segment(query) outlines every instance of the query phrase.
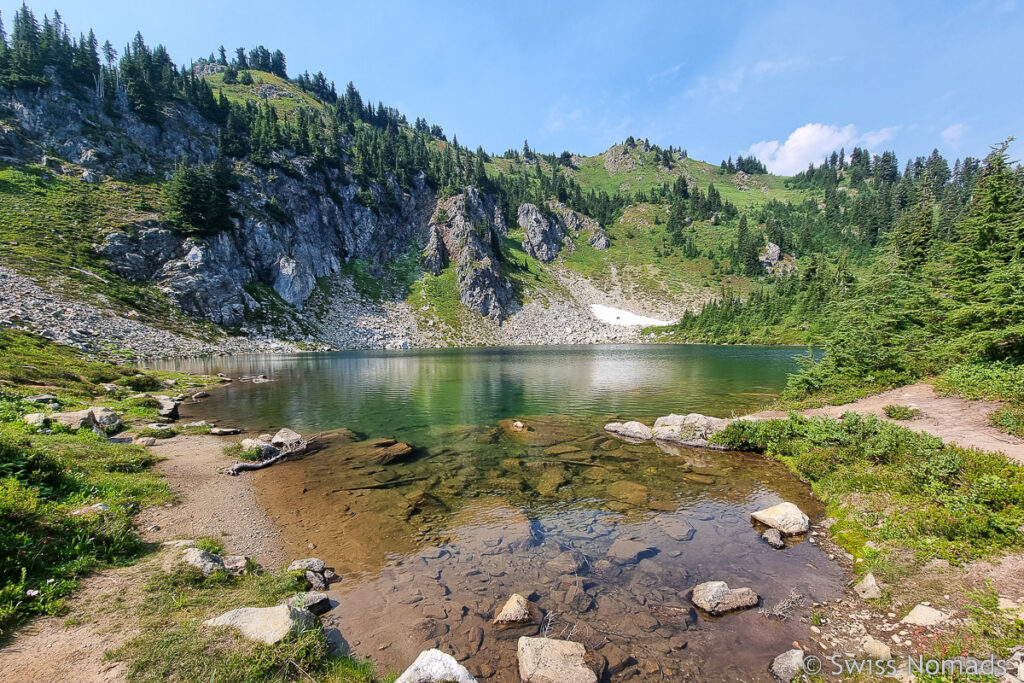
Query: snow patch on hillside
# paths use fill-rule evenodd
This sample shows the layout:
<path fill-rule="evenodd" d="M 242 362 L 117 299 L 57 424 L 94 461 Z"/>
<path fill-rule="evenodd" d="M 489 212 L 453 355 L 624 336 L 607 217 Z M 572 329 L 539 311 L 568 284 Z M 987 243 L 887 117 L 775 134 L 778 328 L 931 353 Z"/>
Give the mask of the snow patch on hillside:
<path fill-rule="evenodd" d="M 590 304 L 591 313 L 600 321 L 607 324 L 625 326 L 653 326 L 658 325 L 662 326 L 672 324 L 672 322 L 638 315 L 629 311 L 599 304 Z"/>

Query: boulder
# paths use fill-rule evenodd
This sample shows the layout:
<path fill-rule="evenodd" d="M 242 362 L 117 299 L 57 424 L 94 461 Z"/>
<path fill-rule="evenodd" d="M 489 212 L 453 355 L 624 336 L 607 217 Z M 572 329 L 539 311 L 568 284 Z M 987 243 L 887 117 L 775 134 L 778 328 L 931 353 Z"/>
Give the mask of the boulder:
<path fill-rule="evenodd" d="M 679 415 L 673 414 L 657 418 L 652 432 L 653 438 L 657 440 L 686 446 L 719 449 L 725 449 L 722 445 L 708 443 L 708 439 L 713 435 L 723 430 L 729 424 L 730 420 L 712 417 L 697 413 L 691 413 L 686 415 Z"/>
<path fill-rule="evenodd" d="M 784 502 L 777 505 L 752 513 L 752 518 L 761 523 L 778 530 L 784 536 L 803 534 L 809 530 L 809 518 L 794 503 Z"/>
<path fill-rule="evenodd" d="M 779 530 L 774 528 L 770 528 L 761 534 L 761 538 L 769 545 L 773 548 L 778 549 L 785 549 L 785 543 Z"/>
<path fill-rule="evenodd" d="M 155 446 L 157 443 L 157 439 L 154 437 L 140 437 L 133 440 L 133 443 L 137 445 L 149 447 Z"/>
<path fill-rule="evenodd" d="M 44 428 L 49 425 L 49 419 L 44 413 L 31 413 L 24 415 L 23 419 L 26 424 L 33 427 Z"/>
<path fill-rule="evenodd" d="M 866 600 L 871 599 L 876 599 L 882 597 L 882 590 L 872 573 L 868 573 L 854 586 L 854 590 L 857 595 Z"/>
<path fill-rule="evenodd" d="M 177 420 L 179 416 L 179 412 L 180 402 L 164 397 L 156 397 L 159 403 L 158 416 L 165 419 L 173 420 Z"/>
<path fill-rule="evenodd" d="M 886 644 L 868 635 L 862 640 L 861 647 L 861 651 L 870 658 L 874 660 L 881 660 L 886 661 L 892 659 L 892 652 L 890 647 Z"/>
<path fill-rule="evenodd" d="M 205 420 L 199 420 L 201 421 L 196 421 L 188 423 L 181 425 L 185 428 L 199 428 L 208 427 L 212 426 Z"/>
<path fill-rule="evenodd" d="M 189 565 L 197 568 L 201 570 L 204 576 L 210 576 L 215 570 L 225 570 L 223 558 L 220 556 L 198 548 L 190 547 L 182 550 L 182 559 Z"/>
<path fill-rule="evenodd" d="M 537 614 L 537 609 L 533 603 L 521 595 L 516 593 L 511 595 L 492 622 L 497 625 L 517 625 L 534 621 Z"/>
<path fill-rule="evenodd" d="M 243 451 L 255 451 L 259 453 L 259 459 L 265 459 L 277 455 L 281 452 L 278 448 L 266 442 L 255 439 L 243 439 L 240 444 Z"/>
<path fill-rule="evenodd" d="M 203 622 L 207 627 L 235 627 L 244 637 L 271 645 L 306 631 L 316 629 L 320 627 L 317 617 L 309 611 L 284 604 L 272 607 L 262 608 L 246 607 L 232 610 L 218 617 Z"/>
<path fill-rule="evenodd" d="M 288 428 L 282 428 L 272 437 L 271 441 L 272 445 L 282 449 L 296 446 L 302 441 L 302 437 L 294 431 Z"/>
<path fill-rule="evenodd" d="M 318 616 L 327 613 L 331 608 L 330 600 L 327 593 L 320 591 L 311 591 L 299 593 L 290 600 L 289 604 L 297 608 L 306 610 Z"/>
<path fill-rule="evenodd" d="M 803 672 L 804 651 L 798 648 L 794 648 L 775 657 L 770 666 L 769 671 L 775 679 L 781 683 L 788 683 L 799 674 Z"/>
<path fill-rule="evenodd" d="M 106 407 L 94 407 L 90 409 L 94 423 L 102 429 L 109 431 L 119 428 L 122 424 L 122 419 L 118 414 Z"/>
<path fill-rule="evenodd" d="M 760 598 L 751 588 L 730 589 L 727 583 L 722 581 L 711 581 L 700 584 L 693 589 L 691 600 L 696 606 L 713 616 L 756 606 Z"/>
<path fill-rule="evenodd" d="M 918 604 L 899 622 L 904 624 L 927 627 L 934 627 L 940 625 L 948 619 L 948 615 L 932 607 L 922 604 Z"/>
<path fill-rule="evenodd" d="M 22 398 L 22 402 L 33 403 L 47 404 L 59 402 L 58 396 L 51 394 L 41 394 L 37 395 L 32 395 Z"/>
<path fill-rule="evenodd" d="M 326 567 L 325 563 L 323 560 L 316 558 L 307 558 L 305 559 L 295 560 L 288 566 L 287 571 L 291 572 L 296 571 L 311 571 L 319 573 L 323 573 Z"/>
<path fill-rule="evenodd" d="M 582 643 L 538 637 L 521 637 L 518 642 L 517 652 L 520 680 L 524 683 L 597 683 L 597 674 L 585 664 L 586 650 Z"/>
<path fill-rule="evenodd" d="M 628 438 L 645 441 L 650 440 L 653 436 L 651 428 L 637 421 L 629 421 L 624 423 L 618 422 L 607 423 L 604 427 L 605 431 Z"/>
<path fill-rule="evenodd" d="M 210 429 L 209 434 L 215 436 L 224 436 L 235 435 L 239 434 L 241 430 L 237 428 L 214 427 Z"/>
<path fill-rule="evenodd" d="M 249 558 L 244 556 L 224 556 L 222 559 L 224 569 L 230 574 L 234 576 L 240 576 L 248 573 Z"/>
<path fill-rule="evenodd" d="M 70 430 L 91 429 L 95 423 L 91 409 L 77 411 L 58 413 L 49 416 L 50 422 L 58 424 Z"/>
<path fill-rule="evenodd" d="M 442 682 L 459 683 L 476 683 L 476 679 L 452 656 L 437 649 L 430 649 L 420 653 L 414 662 L 396 679 L 394 683 L 438 683 Z"/>

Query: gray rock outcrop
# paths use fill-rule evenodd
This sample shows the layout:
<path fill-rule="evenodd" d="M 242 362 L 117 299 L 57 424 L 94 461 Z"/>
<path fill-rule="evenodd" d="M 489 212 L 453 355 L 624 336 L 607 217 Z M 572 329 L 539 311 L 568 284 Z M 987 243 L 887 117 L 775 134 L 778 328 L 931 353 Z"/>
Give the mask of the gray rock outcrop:
<path fill-rule="evenodd" d="M 637 421 L 629 421 L 624 423 L 618 422 L 607 423 L 604 428 L 605 431 L 630 439 L 643 441 L 650 440 L 653 435 L 651 428 Z"/>
<path fill-rule="evenodd" d="M 595 249 L 605 249 L 610 245 L 607 234 L 597 221 L 571 209 L 556 200 L 550 200 L 544 204 L 547 214 L 533 203 L 524 203 L 518 208 L 517 223 L 524 232 L 523 248 L 528 254 L 545 263 L 553 261 L 559 254 L 563 247 L 571 251 L 575 250 L 576 239 L 584 238 Z"/>
<path fill-rule="evenodd" d="M 504 218 L 494 199 L 472 187 L 466 187 L 463 192 L 438 203 L 427 229 L 429 238 L 423 256 L 423 263 L 437 276 L 450 264 L 455 265 L 460 302 L 479 314 L 500 321 L 511 312 L 514 302 L 512 285 L 503 277 L 499 263 L 496 246 L 508 231 Z"/>

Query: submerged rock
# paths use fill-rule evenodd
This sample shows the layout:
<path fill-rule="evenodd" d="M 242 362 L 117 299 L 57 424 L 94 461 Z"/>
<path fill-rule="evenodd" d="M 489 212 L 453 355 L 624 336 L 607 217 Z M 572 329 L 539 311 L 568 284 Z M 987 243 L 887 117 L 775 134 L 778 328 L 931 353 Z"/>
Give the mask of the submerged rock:
<path fill-rule="evenodd" d="M 633 564 L 644 558 L 657 554 L 657 549 L 648 544 L 626 538 L 620 537 L 613 542 L 607 553 L 607 557 L 618 564 Z"/>
<path fill-rule="evenodd" d="M 653 436 L 651 428 L 637 421 L 629 421 L 624 423 L 618 422 L 607 423 L 604 427 L 605 431 L 628 438 L 645 441 L 650 440 Z"/>
<path fill-rule="evenodd" d="M 717 616 L 729 612 L 757 606 L 760 598 L 751 588 L 730 589 L 727 583 L 722 581 L 711 581 L 700 584 L 693 589 L 691 600 L 696 606 L 713 616 Z"/>
<path fill-rule="evenodd" d="M 761 523 L 776 529 L 783 535 L 789 536 L 806 533 L 809 529 L 809 517 L 794 504 L 790 502 L 784 502 L 777 505 L 752 513 L 752 518 Z"/>
<path fill-rule="evenodd" d="M 688 541 L 693 537 L 695 530 L 693 526 L 687 521 L 676 516 L 668 515 L 660 515 L 654 519 L 659 527 L 669 536 L 675 540 L 680 541 Z"/>
<path fill-rule="evenodd" d="M 455 659 L 450 655 L 435 649 L 430 649 L 422 652 L 413 663 L 396 679 L 394 683 L 476 683 L 476 679 Z"/>
<path fill-rule="evenodd" d="M 518 642 L 517 652 L 520 680 L 524 683 L 597 683 L 597 674 L 586 665 L 586 650 L 583 644 L 576 642 L 537 637 L 521 637 Z"/>
<path fill-rule="evenodd" d="M 233 627 L 239 630 L 245 637 L 272 645 L 303 632 L 320 628 L 320 622 L 314 614 L 304 609 L 298 609 L 286 604 L 263 608 L 246 607 L 232 610 L 220 616 L 203 622 L 204 625 L 212 627 Z"/>
<path fill-rule="evenodd" d="M 776 549 L 781 549 L 785 548 L 785 544 L 782 538 L 782 536 L 778 529 L 771 528 L 762 533 L 761 537 L 767 544 Z"/>
<path fill-rule="evenodd" d="M 528 623 L 535 620 L 537 613 L 537 608 L 533 603 L 521 595 L 516 593 L 511 595 L 492 622 L 497 625 L 516 625 Z"/>

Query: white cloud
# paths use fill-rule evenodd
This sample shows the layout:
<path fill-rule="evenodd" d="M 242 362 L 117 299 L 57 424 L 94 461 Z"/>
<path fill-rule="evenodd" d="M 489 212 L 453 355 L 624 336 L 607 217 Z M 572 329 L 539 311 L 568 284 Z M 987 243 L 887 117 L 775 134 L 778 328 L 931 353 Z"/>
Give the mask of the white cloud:
<path fill-rule="evenodd" d="M 860 134 L 852 123 L 842 127 L 820 123 L 808 123 L 794 130 L 784 142 L 776 140 L 758 142 L 750 146 L 747 152 L 759 158 L 773 174 L 790 175 L 805 170 L 810 163 L 820 163 L 826 156 L 843 147 L 850 148 L 857 145 L 861 145 L 871 148 L 891 139 L 901 126 L 894 126 Z"/>
<path fill-rule="evenodd" d="M 953 145 L 958 143 L 966 131 L 966 125 L 962 123 L 958 123 L 949 126 L 941 132 L 941 136 L 946 143 Z"/>
<path fill-rule="evenodd" d="M 775 75 L 788 71 L 805 67 L 808 61 L 801 57 L 799 58 L 793 58 L 777 60 L 764 59 L 757 62 L 752 69 L 754 76 L 761 77 Z"/>
<path fill-rule="evenodd" d="M 679 72 L 682 69 L 683 63 L 678 63 L 667 68 L 659 72 L 650 75 L 647 79 L 648 83 L 652 85 L 659 82 L 673 79 Z"/>

